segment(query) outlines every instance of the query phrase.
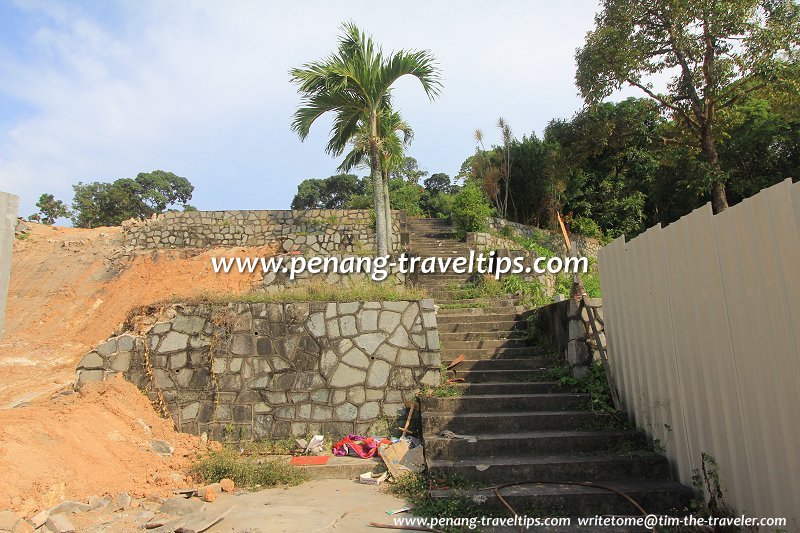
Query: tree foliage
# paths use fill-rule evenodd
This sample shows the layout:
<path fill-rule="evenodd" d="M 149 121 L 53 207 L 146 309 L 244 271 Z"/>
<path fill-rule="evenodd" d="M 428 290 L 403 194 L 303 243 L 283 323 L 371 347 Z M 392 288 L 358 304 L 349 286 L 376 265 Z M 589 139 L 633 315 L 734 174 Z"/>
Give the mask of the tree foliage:
<path fill-rule="evenodd" d="M 65 203 L 60 200 L 56 200 L 52 194 L 44 193 L 40 197 L 36 204 L 40 211 L 27 218 L 32 221 L 39 222 L 46 225 L 52 225 L 60 218 L 68 218 L 71 214 L 71 212 Z"/>
<path fill-rule="evenodd" d="M 291 204 L 291 208 L 299 210 L 310 209 L 341 209 L 347 207 L 353 195 L 364 195 L 367 191 L 367 183 L 353 174 L 338 174 L 325 179 L 318 179 L 314 178 L 303 180 L 298 187 L 298 191 Z"/>
<path fill-rule="evenodd" d="M 72 222 L 76 227 L 89 228 L 118 225 L 130 218 L 144 218 L 166 211 L 170 206 L 181 205 L 185 209 L 192 209 L 186 204 L 191 198 L 194 188 L 187 179 L 168 172 L 157 170 L 149 173 L 139 173 L 135 179 L 123 178 L 110 183 L 103 182 L 79 183 L 73 186 L 74 193 Z"/>
<path fill-rule="evenodd" d="M 381 134 L 380 121 L 392 112 L 392 87 L 399 78 L 408 75 L 417 78 L 430 100 L 438 95 L 441 85 L 438 67 L 430 51 L 403 50 L 385 55 L 380 47 L 353 23 L 345 23 L 337 51 L 322 60 L 307 63 L 290 71 L 291 81 L 297 85 L 302 98 L 290 125 L 302 140 L 306 138 L 313 123 L 323 114 L 332 113 L 334 117 L 330 137 L 325 151 L 337 158 L 365 126 L 369 127 L 369 155 L 376 222 L 376 254 L 387 255 L 391 244 L 391 225 L 387 217 L 388 182 L 383 180 L 381 169 L 380 146 Z"/>
<path fill-rule="evenodd" d="M 797 62 L 800 51 L 800 6 L 793 0 L 645 0 L 634 2 L 627 0 L 604 0 L 593 31 L 589 32 L 584 46 L 578 50 L 576 82 L 585 100 L 594 105 L 625 84 L 638 88 L 673 116 L 690 135 L 706 167 L 699 177 L 712 192 L 712 202 L 717 212 L 727 208 L 725 185 L 728 177 L 719 164 L 717 131 L 720 112 L 732 107 L 750 94 L 767 86 L 797 90 L 797 85 L 786 82 L 796 79 Z M 650 76 L 663 73 L 672 75 L 665 91 L 656 90 L 649 81 Z"/>

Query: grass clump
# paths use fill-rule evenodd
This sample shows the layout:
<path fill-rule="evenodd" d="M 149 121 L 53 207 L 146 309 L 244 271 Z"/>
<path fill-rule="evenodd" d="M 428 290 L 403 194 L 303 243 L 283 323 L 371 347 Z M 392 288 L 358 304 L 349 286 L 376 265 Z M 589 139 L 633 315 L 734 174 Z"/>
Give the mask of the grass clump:
<path fill-rule="evenodd" d="M 444 499 L 433 499 L 430 495 L 430 489 L 440 489 L 463 490 L 476 488 L 475 485 L 454 477 L 431 479 L 423 473 L 407 473 L 399 478 L 395 483 L 389 486 L 389 491 L 398 497 L 402 498 L 414 507 L 413 515 L 421 517 L 472 517 L 489 516 L 485 510 L 479 508 L 473 500 L 465 496 L 457 496 Z M 464 531 L 460 527 L 458 528 L 446 528 L 442 531 Z"/>
<path fill-rule="evenodd" d="M 282 460 L 254 459 L 244 457 L 237 451 L 224 446 L 220 451 L 209 450 L 199 457 L 191 469 L 191 474 L 205 483 L 215 483 L 225 478 L 232 479 L 237 486 L 247 488 L 257 488 L 296 485 L 306 480 L 305 473 Z"/>

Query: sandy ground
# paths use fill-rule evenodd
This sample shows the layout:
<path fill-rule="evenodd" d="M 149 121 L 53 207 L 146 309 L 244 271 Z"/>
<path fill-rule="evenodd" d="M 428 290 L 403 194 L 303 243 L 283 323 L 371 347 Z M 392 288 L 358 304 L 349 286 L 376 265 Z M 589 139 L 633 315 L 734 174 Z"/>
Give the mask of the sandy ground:
<path fill-rule="evenodd" d="M 11 509 L 27 515 L 37 509 L 46 509 L 66 498 L 84 501 L 87 496 L 128 492 L 133 496 L 186 485 L 185 474 L 190 459 L 198 447 L 198 438 L 174 432 L 171 420 L 160 419 L 145 396 L 136 387 L 121 380 L 73 393 L 74 367 L 85 353 L 115 332 L 132 308 L 169 298 L 212 293 L 239 293 L 248 291 L 257 280 L 254 274 L 214 274 L 209 263 L 211 255 L 272 255 L 272 247 L 150 253 L 126 259 L 122 254 L 121 228 L 75 229 L 31 224 L 27 238 L 15 242 L 4 335 L 0 339 L 0 510 Z M 164 439 L 176 448 L 174 457 L 166 459 L 154 454 L 148 445 L 152 439 Z"/>
<path fill-rule="evenodd" d="M 224 514 L 224 518 L 205 532 L 211 533 L 354 532 L 378 532 L 387 530 L 370 527 L 370 522 L 393 524 L 392 517 L 385 514 L 388 509 L 401 509 L 406 503 L 387 492 L 385 484 L 379 487 L 359 484 L 352 480 L 329 479 L 309 482 L 293 487 L 268 489 L 255 492 L 222 493 L 214 503 L 198 505 L 194 516 L 200 515 L 214 518 Z M 141 509 L 127 512 L 99 515 L 88 513 L 73 515 L 69 518 L 79 531 L 89 533 L 129 531 L 143 531 L 136 518 L 151 516 Z M 394 516 L 410 516 L 403 514 Z"/>
<path fill-rule="evenodd" d="M 121 258 L 121 231 L 119 227 L 87 230 L 31 224 L 27 239 L 15 241 L 4 334 L 0 339 L 0 410 L 64 386 L 74 380 L 74 367 L 83 355 L 114 332 L 132 308 L 175 296 L 187 297 L 203 293 L 238 293 L 247 291 L 257 278 L 251 274 L 216 274 L 211 270 L 210 257 L 217 255 L 272 255 L 272 247 L 165 252 L 140 255 L 132 259 Z"/>
<path fill-rule="evenodd" d="M 124 491 L 135 497 L 150 495 L 168 496 L 170 489 L 188 486 L 186 471 L 192 459 L 201 448 L 199 437 L 175 432 L 171 421 L 159 417 L 146 397 L 133 385 L 119 377 L 107 382 L 87 385 L 80 392 L 41 398 L 24 407 L 0 411 L 0 509 L 12 509 L 26 515 L 51 507 L 65 499 L 84 501 L 90 496 L 114 495 Z M 171 457 L 158 456 L 150 447 L 153 440 L 165 440 L 175 449 Z"/>

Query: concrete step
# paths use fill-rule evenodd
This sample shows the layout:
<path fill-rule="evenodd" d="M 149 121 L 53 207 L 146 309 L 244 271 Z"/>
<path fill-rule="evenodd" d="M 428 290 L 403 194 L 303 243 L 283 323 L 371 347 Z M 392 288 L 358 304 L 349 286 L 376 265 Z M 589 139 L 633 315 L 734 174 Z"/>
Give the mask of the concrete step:
<path fill-rule="evenodd" d="M 432 475 L 456 476 L 462 479 L 484 483 L 504 483 L 533 480 L 549 482 L 560 481 L 586 481 L 599 482 L 618 479 L 644 480 L 649 479 L 670 479 L 669 463 L 664 456 L 650 452 L 637 454 L 573 454 L 493 456 L 454 460 L 427 460 L 427 466 Z"/>
<path fill-rule="evenodd" d="M 437 435 L 446 429 L 461 434 L 470 434 L 487 433 L 501 429 L 505 432 L 527 432 L 547 430 L 585 430 L 595 423 L 607 418 L 607 415 L 598 414 L 587 411 L 530 411 L 508 412 L 478 413 L 442 413 L 430 411 L 424 413 L 422 417 L 423 435 Z"/>
<path fill-rule="evenodd" d="M 506 348 L 517 348 L 528 347 L 529 341 L 526 339 L 478 339 L 476 340 L 465 340 L 461 341 L 455 340 L 445 343 L 446 349 L 458 350 L 481 349 Z"/>
<path fill-rule="evenodd" d="M 519 314 L 515 312 L 495 313 L 483 313 L 471 312 L 477 309 L 470 308 L 462 311 L 469 311 L 459 314 L 453 313 L 459 310 L 440 309 L 437 313 L 437 323 L 440 332 L 453 331 L 442 327 L 453 323 L 463 329 L 468 325 L 475 324 L 497 324 L 499 328 L 504 325 L 511 326 L 527 327 L 528 323 L 527 320 L 521 319 Z"/>
<path fill-rule="evenodd" d="M 505 329 L 507 330 L 483 331 L 472 331 L 450 332 L 440 333 L 440 339 L 446 344 L 450 342 L 463 341 L 493 340 L 510 339 L 528 339 L 528 332 L 520 329 L 514 330 Z"/>
<path fill-rule="evenodd" d="M 428 460 L 449 460 L 491 456 L 501 450 L 505 454 L 556 454 L 567 450 L 571 453 L 619 452 L 624 448 L 631 450 L 643 450 L 647 443 L 644 432 L 633 430 L 611 430 L 607 431 L 548 431 L 513 433 L 491 433 L 475 435 L 475 443 L 464 439 L 452 439 L 439 436 L 425 436 L 425 455 Z"/>
<path fill-rule="evenodd" d="M 524 381 L 542 381 L 545 377 L 546 368 L 538 369 L 515 369 L 511 370 L 503 369 L 494 370 L 488 369 L 462 370 L 456 368 L 456 373 L 455 377 L 464 379 L 464 382 L 473 383 L 503 381 L 509 382 Z"/>
<path fill-rule="evenodd" d="M 438 398 L 434 397 L 421 398 L 421 410 L 423 414 L 429 411 L 439 413 L 483 413 L 529 411 L 565 411 L 578 410 L 588 403 L 590 397 L 586 394 L 564 393 L 544 393 L 544 394 L 506 395 L 474 395 Z"/>
<path fill-rule="evenodd" d="M 447 345 L 443 345 L 441 351 L 442 360 L 452 361 L 461 354 L 465 355 L 465 359 L 475 360 L 480 359 L 524 358 L 525 357 L 537 357 L 545 355 L 544 349 L 535 346 L 488 348 L 458 348 Z"/>
<path fill-rule="evenodd" d="M 437 322 L 442 319 L 443 322 L 454 321 L 460 321 L 463 319 L 483 321 L 502 320 L 517 320 L 522 319 L 522 307 L 497 306 L 489 307 L 442 308 L 440 305 L 437 314 Z"/>
<path fill-rule="evenodd" d="M 460 375 L 462 371 L 484 370 L 540 370 L 549 367 L 551 363 L 547 359 L 539 357 L 531 357 L 527 358 L 508 358 L 486 359 L 466 359 L 459 363 L 455 368 Z M 442 359 L 447 366 L 451 363 L 453 359 Z"/>
<path fill-rule="evenodd" d="M 522 299 L 517 297 L 497 298 L 486 298 L 486 297 L 467 299 L 437 298 L 429 294 L 428 298 L 434 298 L 436 304 L 441 306 L 444 305 L 470 306 L 491 308 L 506 307 L 517 307 L 522 303 Z"/>
<path fill-rule="evenodd" d="M 461 389 L 463 395 L 481 395 L 504 394 L 540 394 L 554 392 L 568 392 L 564 387 L 555 382 L 538 381 L 540 382 L 494 382 L 472 383 L 456 383 L 448 386 Z"/>
<path fill-rule="evenodd" d="M 597 486 L 592 487 L 557 484 L 525 484 L 500 489 L 500 494 L 515 510 L 518 514 L 526 514 L 530 516 L 575 516 L 614 515 L 641 515 L 640 511 L 619 494 Z M 601 485 L 615 488 L 632 498 L 649 513 L 664 514 L 684 516 L 693 496 L 690 489 L 668 479 L 650 480 L 626 480 L 608 480 Z M 493 490 L 434 490 L 429 493 L 433 499 L 438 500 L 459 497 L 467 498 L 481 502 L 480 509 L 508 512 Z M 600 531 L 596 528 L 589 531 Z"/>

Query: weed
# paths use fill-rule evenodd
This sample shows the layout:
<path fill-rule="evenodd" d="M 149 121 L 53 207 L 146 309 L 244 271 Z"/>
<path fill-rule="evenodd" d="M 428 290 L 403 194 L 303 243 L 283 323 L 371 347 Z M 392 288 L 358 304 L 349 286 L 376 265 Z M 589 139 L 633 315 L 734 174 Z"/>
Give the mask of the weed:
<path fill-rule="evenodd" d="M 458 397 L 462 396 L 465 392 L 463 388 L 452 385 L 443 384 L 436 387 L 429 387 L 423 388 L 420 392 L 420 396 L 440 398 Z"/>
<path fill-rule="evenodd" d="M 199 457 L 191 469 L 191 473 L 205 483 L 214 483 L 226 478 L 232 479 L 237 486 L 249 488 L 295 485 L 305 481 L 305 473 L 301 470 L 288 464 L 282 460 L 268 460 L 260 459 L 256 460 L 241 456 L 237 451 L 225 446 L 221 451 L 208 451 Z"/>
<path fill-rule="evenodd" d="M 719 475 L 718 465 L 714 457 L 701 451 L 701 468 L 693 470 L 692 483 L 698 495 L 691 503 L 693 514 L 708 517 L 731 517 L 735 516 L 734 510 L 724 500 L 723 491 Z M 735 528 L 717 528 L 717 531 L 735 531 Z M 709 496 L 706 502 L 705 495 Z"/>
<path fill-rule="evenodd" d="M 16 239 L 22 241 L 27 240 L 30 236 L 30 234 L 25 232 L 15 235 L 15 237 Z"/>
<path fill-rule="evenodd" d="M 222 294 L 202 293 L 190 298 L 176 298 L 160 302 L 162 306 L 176 303 L 199 304 L 256 303 L 286 303 L 315 301 L 336 302 L 371 301 L 394 301 L 417 300 L 425 298 L 426 294 L 424 290 L 406 287 L 401 285 L 393 286 L 366 281 L 346 288 L 325 284 L 320 284 L 289 288 L 276 293 L 268 293 L 256 292 L 241 294 Z"/>
<path fill-rule="evenodd" d="M 488 516 L 485 511 L 479 508 L 474 501 L 464 495 L 443 499 L 433 499 L 430 495 L 429 489 L 448 489 L 456 491 L 474 488 L 476 486 L 456 477 L 433 478 L 421 473 L 409 473 L 400 477 L 389 489 L 394 494 L 402 498 L 414 507 L 414 515 L 422 517 L 463 517 Z M 462 531 L 459 527 L 443 531 Z"/>
<path fill-rule="evenodd" d="M 485 308 L 489 307 L 489 303 L 479 302 L 471 302 L 469 303 L 462 303 L 440 304 L 439 307 L 441 309 L 456 309 L 479 308 Z"/>

